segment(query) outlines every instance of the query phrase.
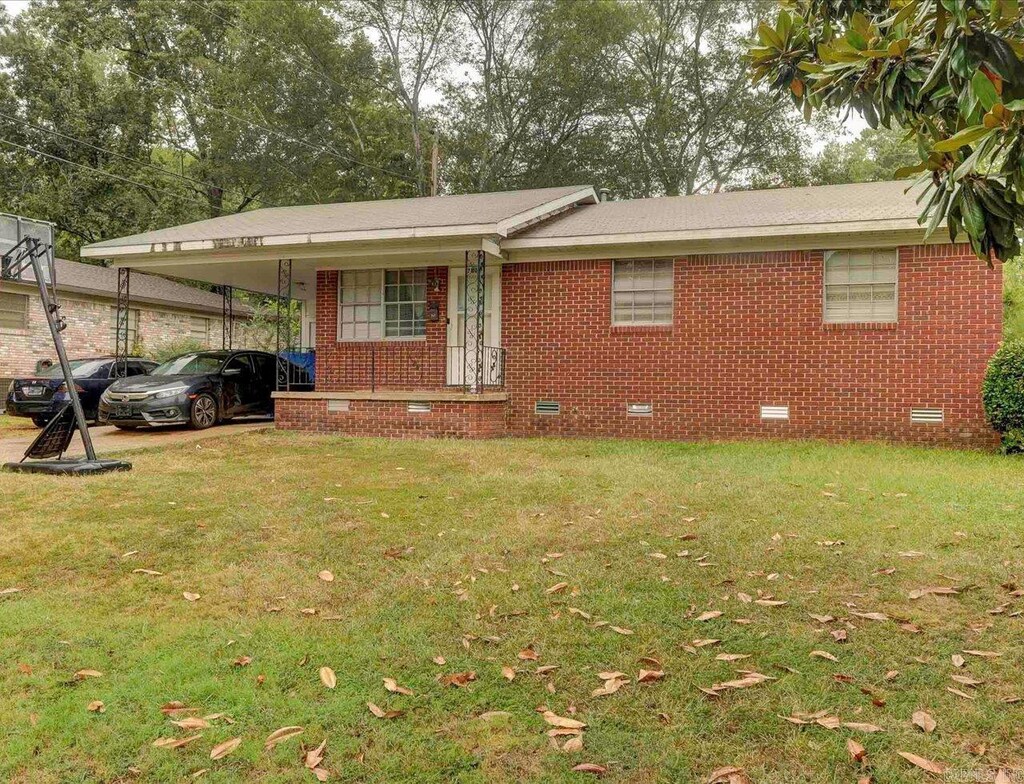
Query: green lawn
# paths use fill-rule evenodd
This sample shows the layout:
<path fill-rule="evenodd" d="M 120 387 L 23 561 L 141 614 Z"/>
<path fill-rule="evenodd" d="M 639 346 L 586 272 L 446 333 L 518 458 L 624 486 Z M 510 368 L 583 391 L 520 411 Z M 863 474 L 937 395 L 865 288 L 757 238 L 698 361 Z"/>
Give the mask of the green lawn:
<path fill-rule="evenodd" d="M 811 444 L 696 445 L 544 440 L 394 443 L 267 432 L 133 455 L 134 473 L 77 480 L 0 475 L 0 589 L 22 588 L 0 596 L 0 780 L 18 782 L 180 782 L 201 771 L 209 782 L 314 782 L 299 749 L 326 743 L 322 768 L 336 782 L 588 781 L 580 762 L 606 767 L 605 781 L 702 782 L 720 766 L 738 766 L 756 783 L 938 781 L 896 754 L 903 751 L 949 766 L 948 781 L 993 781 L 997 768 L 1024 769 L 1024 599 L 1014 595 L 1024 581 L 1024 461 L 980 453 Z M 545 710 L 586 723 L 579 752 L 557 749 L 574 736 L 548 737 Z M 611 695 L 592 696 L 606 671 L 621 671 L 630 682 Z M 298 725 L 305 731 L 267 751 L 263 740 L 277 728 Z M 700 691 L 728 681 L 753 682 L 742 670 L 771 678 L 746 688 Z M 915 711 L 926 711 L 938 726 L 928 734 L 910 723 Z M 211 748 L 236 737 L 242 744 L 222 759 L 210 760 Z M 459 689 L 437 678 L 469 671 L 477 678 Z M 866 747 L 865 769 L 850 759 L 848 738 Z M 199 737 L 181 749 L 153 747 L 154 740 Z M 958 594 L 909 597 L 915 589 L 956 587 Z M 170 722 L 214 716 L 194 732 Z M 664 671 L 663 679 L 637 684 L 640 669 Z M 781 717 L 819 714 L 822 723 L 794 724 Z M 166 716 L 160 708 L 173 700 L 192 710 Z M 320 667 L 334 669 L 336 688 L 321 683 Z M 386 691 L 385 677 L 414 694 Z"/>
<path fill-rule="evenodd" d="M 14 417 L 0 412 L 0 439 L 6 434 L 17 435 L 25 435 L 26 433 L 17 431 L 29 431 L 36 430 L 30 419 L 22 417 Z"/>

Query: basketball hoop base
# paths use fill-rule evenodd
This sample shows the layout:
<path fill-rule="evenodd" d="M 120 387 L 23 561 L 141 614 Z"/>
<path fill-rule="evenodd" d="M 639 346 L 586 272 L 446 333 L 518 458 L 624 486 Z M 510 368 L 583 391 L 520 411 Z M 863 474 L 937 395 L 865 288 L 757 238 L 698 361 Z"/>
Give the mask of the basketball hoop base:
<path fill-rule="evenodd" d="M 107 459 L 88 460 L 84 459 L 69 460 L 42 460 L 27 462 L 7 463 L 3 465 L 3 470 L 19 473 L 29 473 L 55 475 L 92 475 L 113 472 L 123 472 L 132 470 L 132 464 L 126 461 Z"/>

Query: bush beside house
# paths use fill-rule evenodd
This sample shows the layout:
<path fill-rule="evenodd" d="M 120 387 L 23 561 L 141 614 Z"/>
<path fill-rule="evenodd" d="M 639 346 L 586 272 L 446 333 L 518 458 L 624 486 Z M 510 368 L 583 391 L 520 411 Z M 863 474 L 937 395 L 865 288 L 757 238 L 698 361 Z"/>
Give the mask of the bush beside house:
<path fill-rule="evenodd" d="M 993 428 L 1001 434 L 1003 451 L 1007 453 L 1024 451 L 1024 338 L 1005 342 L 992 358 L 983 386 L 983 397 L 986 414 Z"/>

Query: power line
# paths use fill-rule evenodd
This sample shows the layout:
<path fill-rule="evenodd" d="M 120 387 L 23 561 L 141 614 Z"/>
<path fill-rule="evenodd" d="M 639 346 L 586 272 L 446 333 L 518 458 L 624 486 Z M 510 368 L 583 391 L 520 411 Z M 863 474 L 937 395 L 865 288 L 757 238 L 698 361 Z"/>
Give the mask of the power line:
<path fill-rule="evenodd" d="M 198 198 L 170 191 L 109 172 L 56 155 L 0 138 L 0 143 L 23 150 L 27 152 L 70 164 L 73 166 L 87 170 L 105 177 L 113 179 L 174 198 L 187 200 L 198 204 L 201 203 L 205 206 L 209 206 L 206 202 L 202 202 Z"/>
<path fill-rule="evenodd" d="M 260 124 L 250 119 L 240 117 L 208 103 L 207 108 L 229 118 L 263 130 L 271 134 L 278 136 L 291 142 L 318 152 L 324 152 L 348 163 L 378 171 L 378 172 L 416 183 L 416 179 L 408 175 L 371 164 L 340 152 L 330 147 L 315 144 L 288 135 L 282 132 Z M 165 80 L 159 77 L 150 77 L 139 74 L 126 67 L 125 72 L 145 82 L 174 89 L 173 85 L 168 85 Z M 50 33 L 50 38 L 87 54 L 91 52 L 83 46 Z"/>
<path fill-rule="evenodd" d="M 52 134 L 98 151 L 104 152 L 132 163 L 138 166 L 152 170 L 161 175 L 170 177 L 208 189 L 214 184 L 183 175 L 161 166 L 136 159 L 105 147 L 100 146 L 74 136 L 52 129 L 37 125 L 0 111 L 0 116 L 13 122 L 26 125 L 36 130 Z M 248 201 L 260 204 L 266 207 L 275 207 L 279 206 L 251 196 Z"/>

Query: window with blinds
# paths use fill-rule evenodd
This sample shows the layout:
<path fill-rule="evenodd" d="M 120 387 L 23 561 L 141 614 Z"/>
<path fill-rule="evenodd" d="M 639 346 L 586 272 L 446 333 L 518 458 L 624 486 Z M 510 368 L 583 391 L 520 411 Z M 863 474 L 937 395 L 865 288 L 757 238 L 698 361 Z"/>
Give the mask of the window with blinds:
<path fill-rule="evenodd" d="M 339 297 L 339 340 L 378 340 L 382 338 L 413 338 L 426 336 L 426 299 L 427 277 L 425 268 L 394 270 L 365 270 L 343 271 L 340 276 Z"/>
<path fill-rule="evenodd" d="M 140 310 L 132 308 L 127 311 L 127 344 L 129 353 L 133 352 L 133 347 L 137 345 L 139 340 L 139 332 Z M 110 310 L 111 316 L 111 325 L 112 342 L 116 349 L 118 325 L 117 317 L 118 313 L 118 306 L 111 306 Z"/>
<path fill-rule="evenodd" d="M 673 313 L 673 261 L 669 259 L 632 259 L 613 261 L 612 301 L 612 323 L 616 325 L 640 325 L 671 324 Z"/>
<path fill-rule="evenodd" d="M 897 321 L 898 257 L 896 249 L 884 250 L 860 250 L 827 252 L 825 256 L 824 283 L 824 322 L 829 323 L 889 323 Z"/>
<path fill-rule="evenodd" d="M 204 347 L 209 347 L 211 334 L 211 319 L 204 317 L 196 317 L 190 317 L 190 338 Z"/>
<path fill-rule="evenodd" d="M 0 329 L 28 329 L 28 315 L 29 299 L 28 295 L 4 292 L 0 292 Z"/>

